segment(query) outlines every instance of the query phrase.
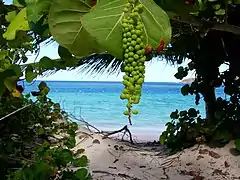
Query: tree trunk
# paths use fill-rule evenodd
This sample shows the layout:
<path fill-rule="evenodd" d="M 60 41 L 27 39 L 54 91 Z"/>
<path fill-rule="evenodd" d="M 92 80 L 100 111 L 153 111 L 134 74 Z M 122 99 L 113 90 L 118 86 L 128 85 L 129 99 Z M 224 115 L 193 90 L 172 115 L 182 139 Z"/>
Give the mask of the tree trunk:
<path fill-rule="evenodd" d="M 206 112 L 206 118 L 208 121 L 208 123 L 210 123 L 214 121 L 215 119 L 215 105 L 216 101 L 215 88 L 212 86 L 208 86 L 204 91 L 205 108 Z"/>

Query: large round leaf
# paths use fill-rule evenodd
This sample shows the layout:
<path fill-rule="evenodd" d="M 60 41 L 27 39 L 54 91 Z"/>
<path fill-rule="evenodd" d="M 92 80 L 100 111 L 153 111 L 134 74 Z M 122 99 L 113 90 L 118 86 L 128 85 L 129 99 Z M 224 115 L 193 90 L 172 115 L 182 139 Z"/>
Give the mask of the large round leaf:
<path fill-rule="evenodd" d="M 41 18 L 44 14 L 48 14 L 50 6 L 52 2 L 52 0 L 25 0 L 25 1 L 27 5 L 26 8 L 27 6 L 27 12 L 28 20 L 29 22 L 33 22 L 35 23 L 41 19 Z"/>
<path fill-rule="evenodd" d="M 127 2 L 122 0 L 117 1 L 109 0 L 100 0 L 97 4 L 91 11 L 82 18 L 82 23 L 85 29 L 95 38 L 96 38 L 97 42 L 113 55 L 120 59 L 124 58 L 123 57 L 122 40 L 122 32 L 121 21 L 127 14 L 123 12 L 124 6 Z M 144 7 L 144 12 L 140 15 L 145 27 L 146 45 L 151 45 L 155 47 L 159 44 L 160 40 L 165 39 L 166 43 L 169 43 L 171 36 L 171 28 L 168 16 L 164 11 L 151 0 L 138 0 Z"/>
<path fill-rule="evenodd" d="M 66 48 L 73 54 L 76 56 L 86 56 L 96 52 L 100 52 L 100 47 L 97 43 L 83 27 L 81 23 L 81 20 L 84 15 L 89 12 L 91 7 L 83 0 L 74 0 L 68 1 L 58 0 L 54 0 L 51 6 L 49 14 L 49 25 L 50 31 L 56 41 L 62 46 Z"/>
<path fill-rule="evenodd" d="M 165 12 L 164 10 L 163 10 L 151 0 L 139 0 L 139 2 L 143 4 L 143 11 L 140 15 L 144 25 L 145 30 L 145 34 L 147 38 L 147 42 L 146 43 L 147 45 L 151 45 L 155 48 L 157 47 L 162 39 L 165 39 L 167 45 L 170 41 L 171 37 L 171 27 L 170 22 L 168 16 Z"/>

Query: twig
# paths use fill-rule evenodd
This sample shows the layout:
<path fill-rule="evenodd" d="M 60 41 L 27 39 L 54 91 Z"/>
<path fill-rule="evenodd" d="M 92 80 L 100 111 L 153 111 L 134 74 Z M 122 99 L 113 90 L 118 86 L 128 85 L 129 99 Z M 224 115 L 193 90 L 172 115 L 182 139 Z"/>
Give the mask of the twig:
<path fill-rule="evenodd" d="M 171 166 L 176 159 L 177 159 L 177 162 L 184 151 L 181 152 L 176 156 L 168 159 L 159 166 L 162 166 L 167 167 L 165 166 L 170 167 L 171 167 Z"/>
<path fill-rule="evenodd" d="M 82 131 L 77 131 L 77 134 L 81 133 L 92 138 L 93 139 L 95 138 L 92 136 L 93 135 Z"/>
<path fill-rule="evenodd" d="M 170 179 L 166 171 L 166 170 L 165 166 L 163 169 L 163 173 L 166 177 L 167 180 L 169 180 Z"/>
<path fill-rule="evenodd" d="M 132 135 L 130 131 L 127 126 L 126 124 L 124 127 L 118 130 L 110 132 L 105 132 L 103 131 L 100 133 L 105 134 L 102 139 L 105 139 L 114 134 L 120 133 L 120 132 L 124 131 L 128 133 L 129 135 L 130 140 L 131 144 L 134 144 L 132 137 Z"/>
<path fill-rule="evenodd" d="M 77 146 L 83 142 L 83 141 L 87 139 L 87 136 L 85 136 L 82 140 L 77 143 L 76 146 Z"/>
<path fill-rule="evenodd" d="M 23 107 L 18 109 L 7 115 L 1 118 L 0 117 L 0 121 L 1 121 L 16 113 L 32 105 L 33 104 L 28 104 L 30 105 L 23 106 Z"/>
<path fill-rule="evenodd" d="M 80 119 L 79 119 L 72 115 L 69 116 L 75 120 L 80 121 L 78 122 L 82 122 L 86 125 L 88 126 L 86 127 L 91 127 L 96 130 L 96 131 L 100 133 L 101 131 L 94 126 L 90 124 L 82 118 Z M 89 128 L 88 129 L 91 131 Z"/>

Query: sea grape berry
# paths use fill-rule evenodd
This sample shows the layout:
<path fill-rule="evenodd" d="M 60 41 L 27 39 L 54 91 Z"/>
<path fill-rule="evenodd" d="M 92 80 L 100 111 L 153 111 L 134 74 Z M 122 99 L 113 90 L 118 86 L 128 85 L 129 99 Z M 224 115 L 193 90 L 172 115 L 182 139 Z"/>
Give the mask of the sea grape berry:
<path fill-rule="evenodd" d="M 143 5 L 136 0 L 128 0 L 128 2 L 125 6 L 123 12 L 124 10 L 125 15 L 122 21 L 123 37 L 122 41 L 123 45 L 122 45 L 124 52 L 123 56 L 124 58 L 123 63 L 122 70 L 125 74 L 123 77 L 123 82 L 124 88 L 120 97 L 123 100 L 127 100 L 127 106 L 126 104 L 127 110 L 123 114 L 129 117 L 130 123 L 131 125 L 131 114 L 137 115 L 139 110 L 132 110 L 132 106 L 139 103 L 141 98 L 142 86 L 144 82 L 145 64 L 146 58 L 145 53 L 145 49 L 144 51 L 145 46 L 144 39 L 145 41 L 144 30 L 144 26 L 139 14 L 143 11 Z"/>

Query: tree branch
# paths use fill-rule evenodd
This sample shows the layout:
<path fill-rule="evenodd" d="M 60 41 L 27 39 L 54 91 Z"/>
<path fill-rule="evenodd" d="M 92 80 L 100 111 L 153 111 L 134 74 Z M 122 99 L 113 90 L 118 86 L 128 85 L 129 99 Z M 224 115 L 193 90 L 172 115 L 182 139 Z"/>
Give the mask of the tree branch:
<path fill-rule="evenodd" d="M 5 116 L 0 118 L 0 122 L 1 121 L 16 113 L 32 105 L 33 104 L 28 104 L 30 105 L 27 105 L 14 111 L 11 113 Z"/>
<path fill-rule="evenodd" d="M 206 23 L 207 24 L 211 25 L 210 26 L 208 29 L 210 30 L 223 31 L 232 33 L 238 35 L 240 35 L 240 27 L 232 25 L 230 25 L 226 23 L 227 24 L 222 24 L 214 22 L 202 22 L 195 20 L 192 18 L 186 18 L 183 17 L 179 18 L 171 18 L 172 21 L 175 22 L 187 24 L 194 26 L 199 27 Z"/>

